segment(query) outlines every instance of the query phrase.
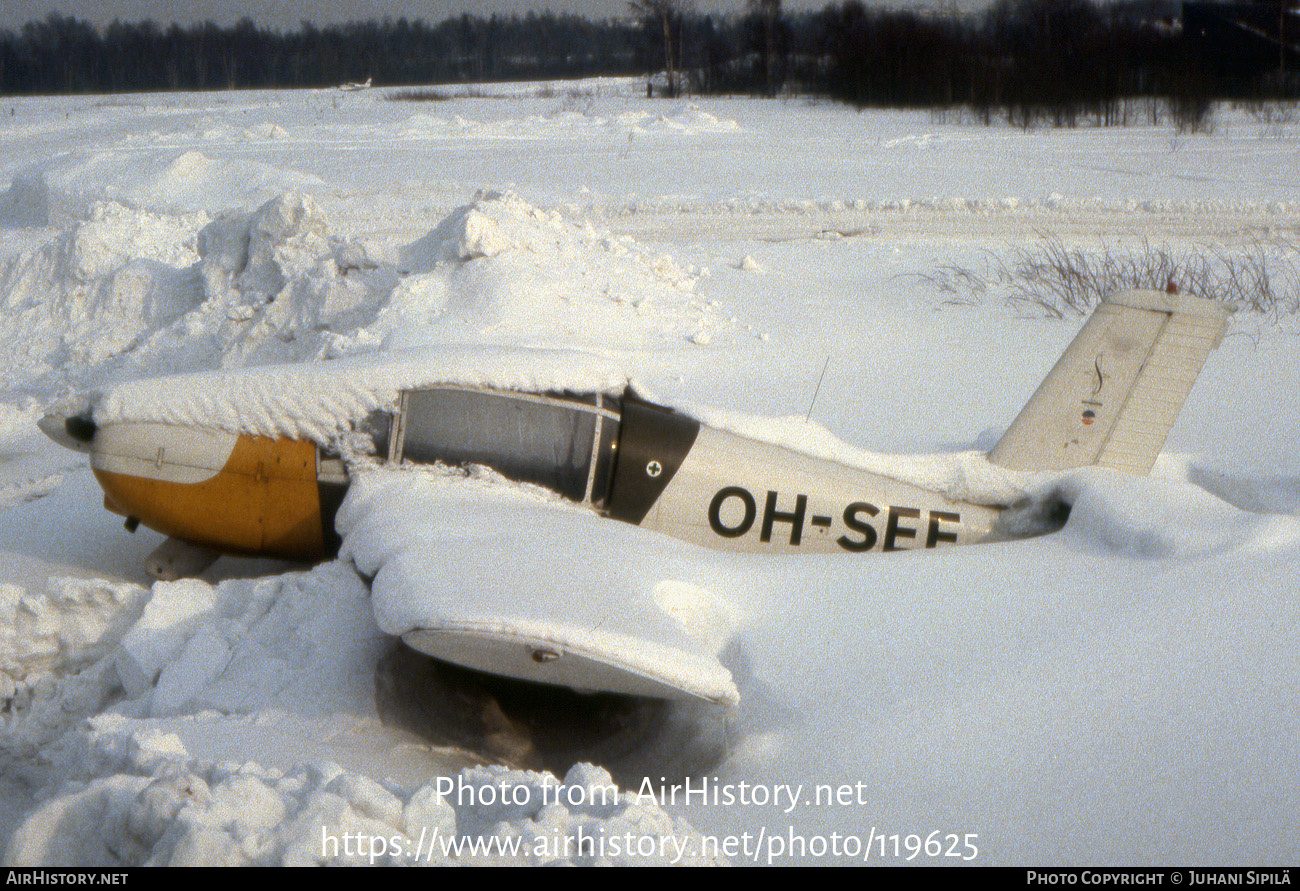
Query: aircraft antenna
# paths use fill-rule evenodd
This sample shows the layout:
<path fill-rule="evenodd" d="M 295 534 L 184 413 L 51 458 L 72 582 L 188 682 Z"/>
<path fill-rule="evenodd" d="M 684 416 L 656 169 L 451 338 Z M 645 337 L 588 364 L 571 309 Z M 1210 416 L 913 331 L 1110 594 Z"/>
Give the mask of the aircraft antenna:
<path fill-rule="evenodd" d="M 805 419 L 806 423 L 810 421 L 812 411 L 829 364 L 829 354 L 824 365 L 809 406 Z"/>

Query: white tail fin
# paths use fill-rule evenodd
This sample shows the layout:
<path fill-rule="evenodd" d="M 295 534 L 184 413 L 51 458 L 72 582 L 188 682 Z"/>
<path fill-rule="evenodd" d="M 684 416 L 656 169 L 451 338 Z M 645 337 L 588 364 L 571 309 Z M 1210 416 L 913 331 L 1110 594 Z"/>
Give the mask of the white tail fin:
<path fill-rule="evenodd" d="M 1124 291 L 1109 296 L 1101 303 L 989 455 L 990 461 L 1015 470 L 1054 471 L 1095 464 L 1142 475 L 1150 471 L 1210 351 L 1221 341 L 1232 309 L 1217 301 L 1155 291 Z"/>

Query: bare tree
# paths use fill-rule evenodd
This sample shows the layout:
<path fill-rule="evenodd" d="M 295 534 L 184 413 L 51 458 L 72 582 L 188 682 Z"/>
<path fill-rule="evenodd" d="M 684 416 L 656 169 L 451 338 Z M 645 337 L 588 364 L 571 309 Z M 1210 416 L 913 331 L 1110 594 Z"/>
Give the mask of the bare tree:
<path fill-rule="evenodd" d="M 781 15 L 782 0 L 747 0 L 748 14 L 758 20 L 761 32 L 764 79 L 764 88 L 767 95 L 774 95 L 776 91 L 774 58 L 776 54 L 777 28 Z"/>
<path fill-rule="evenodd" d="M 679 25 L 686 7 L 686 0 L 630 0 L 629 7 L 632 13 L 645 23 L 647 29 L 661 29 L 664 43 L 665 71 L 667 83 L 666 90 L 671 97 L 679 94 L 679 79 L 674 61 L 673 28 Z"/>

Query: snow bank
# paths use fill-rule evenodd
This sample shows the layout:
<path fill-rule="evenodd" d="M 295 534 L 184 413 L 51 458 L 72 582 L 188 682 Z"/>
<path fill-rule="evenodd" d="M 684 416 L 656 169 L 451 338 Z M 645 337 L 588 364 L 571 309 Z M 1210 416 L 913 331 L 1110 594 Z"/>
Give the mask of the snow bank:
<path fill-rule="evenodd" d="M 139 717 L 182 714 L 207 709 L 243 714 L 270 707 L 290 707 L 298 714 L 313 715 L 352 710 L 370 696 L 372 667 L 384 643 L 373 627 L 366 587 L 347 567 L 330 563 L 305 576 L 291 574 L 213 586 L 194 579 L 156 585 L 145 612 L 122 641 L 117 663 L 119 674 L 137 696 L 125 710 Z"/>
<path fill-rule="evenodd" d="M 88 220 L 69 225 L 49 244 L 10 259 L 0 270 L 0 297 L 11 311 L 0 324 L 0 341 L 11 353 L 0 388 L 47 395 L 162 374 L 314 360 L 428 344 L 505 345 L 589 345 L 602 351 L 685 348 L 733 328 L 735 323 L 693 294 L 698 276 L 630 241 L 537 209 L 511 194 L 490 193 L 453 212 L 431 232 L 404 250 L 402 267 L 372 257 L 363 243 L 334 234 L 319 205 L 309 196 L 289 192 L 252 211 L 223 211 L 211 219 L 162 216 L 113 204 L 96 204 Z"/>
<path fill-rule="evenodd" d="M 13 773 L 21 777 L 38 766 L 25 761 L 58 738 L 82 717 L 99 710 L 115 686 L 110 664 L 117 642 L 139 614 L 149 592 L 137 585 L 97 579 L 85 580 L 51 576 L 42 588 L 8 583 L 0 585 L 0 695 L 4 702 L 3 731 L 0 735 L 0 755 L 13 764 Z"/>
<path fill-rule="evenodd" d="M 90 387 L 111 380 L 201 368 L 226 367 L 312 357 L 327 350 L 329 341 L 322 332 L 331 325 L 343 326 L 392 287 L 389 281 L 371 276 L 375 267 L 357 245 L 328 234 L 320 209 L 307 196 L 292 194 L 271 200 L 254 213 L 226 212 L 204 226 L 202 217 L 167 217 L 114 204 L 96 204 L 87 219 L 67 226 L 51 243 L 9 259 L 0 270 L 0 298 L 10 311 L 0 323 L 0 339 L 10 355 L 0 387 L 43 394 Z"/>
<path fill-rule="evenodd" d="M 274 362 L 343 356 L 349 359 L 231 377 L 212 375 L 120 387 L 95 407 L 99 420 L 152 420 L 305 437 L 325 443 L 369 410 L 392 405 L 400 389 L 448 382 L 510 388 L 618 391 L 642 359 L 619 364 L 565 350 L 484 350 L 484 344 L 587 343 L 603 352 L 711 343 L 715 333 L 735 324 L 692 295 L 697 280 L 668 258 L 654 256 L 633 242 L 533 207 L 512 193 L 490 192 L 457 210 L 402 252 L 400 269 L 372 260 L 363 245 L 332 235 L 320 207 L 303 195 L 285 195 L 252 212 L 224 212 L 197 233 L 194 248 L 200 261 L 185 272 L 164 266 L 176 287 L 139 287 L 120 243 L 158 244 L 150 226 L 158 222 L 123 209 L 100 211 L 100 226 L 79 225 L 12 276 L 8 293 L 58 317 L 13 322 L 9 338 L 17 354 L 33 354 L 11 387 L 52 371 L 71 350 L 82 384 L 195 368 L 233 369 Z M 1014 504 L 1037 482 L 993 466 L 977 452 L 900 458 L 865 452 L 844 444 L 819 425 L 794 418 L 760 419 L 686 405 L 704 423 L 923 486 L 956 499 L 991 504 Z M 85 289 L 119 312 L 87 313 L 81 291 Z M 35 296 L 63 287 L 61 299 L 41 302 Z M 379 350 L 383 358 L 353 359 Z M 464 350 L 445 347 L 462 340 Z"/>
<path fill-rule="evenodd" d="M 0 304 L 6 309 L 0 321 L 0 343 L 8 359 L 0 373 L 0 389 L 17 389 L 32 385 L 45 389 L 57 388 L 68 376 L 75 379 L 83 369 L 96 369 L 137 346 L 144 339 L 196 307 L 202 299 L 194 275 L 184 267 L 194 260 L 193 220 L 132 211 L 115 204 L 98 204 L 90 211 L 87 219 L 68 225 L 54 240 L 31 252 L 24 252 L 0 263 Z"/>
<path fill-rule="evenodd" d="M 655 134 L 720 134 L 741 132 L 741 126 L 733 120 L 720 119 L 694 105 L 686 104 L 666 114 L 659 115 L 643 112 L 630 112 L 619 115 L 617 119 L 618 125 L 629 132 Z"/>
<path fill-rule="evenodd" d="M 1244 550 L 1285 548 L 1300 543 L 1300 519 L 1268 510 L 1244 510 L 1186 480 L 1177 462 L 1165 457 L 1149 477 L 1136 477 L 1099 468 L 1088 468 L 1070 473 L 1054 485 L 1062 498 L 1073 505 L 1069 526 L 1071 534 L 1102 549 L 1144 559 L 1168 558 L 1173 559 L 1205 558 Z"/>
<path fill-rule="evenodd" d="M 96 205 L 110 200 L 147 213 L 178 214 L 200 211 L 214 212 L 232 205 L 257 205 L 280 193 L 293 190 L 305 192 L 323 188 L 325 184 L 315 176 L 247 160 L 215 160 L 195 150 L 179 154 L 156 149 L 152 151 L 113 151 L 63 154 L 23 169 L 15 175 L 8 191 L 0 196 L 0 218 L 17 225 L 62 225 L 88 217 Z"/>
<path fill-rule="evenodd" d="M 1059 195 L 1032 197 L 993 195 L 903 195 L 898 197 L 860 196 L 787 200 L 755 194 L 709 200 L 676 195 L 642 196 L 627 200 L 603 202 L 598 209 L 609 219 L 655 214 L 682 217 L 697 216 L 722 220 L 757 215 L 772 216 L 765 225 L 773 231 L 782 217 L 797 225 L 799 218 L 837 220 L 860 215 L 861 221 L 872 225 L 865 230 L 871 232 L 878 225 L 920 219 L 941 222 L 946 217 L 1003 217 L 1009 225 L 1037 217 L 1045 222 L 1054 219 L 1059 223 L 1068 215 L 1097 215 L 1097 228 L 1104 228 L 1109 220 L 1120 225 L 1128 214 L 1169 215 L 1203 215 L 1236 214 L 1276 221 L 1277 226 L 1285 226 L 1300 206 L 1300 202 L 1186 198 L 1138 199 L 1086 197 L 1064 198 Z"/>
<path fill-rule="evenodd" d="M 313 199 L 293 192 L 268 201 L 255 212 L 228 211 L 220 214 L 198 234 L 197 247 L 206 299 L 200 313 L 172 331 L 162 331 L 151 346 L 161 353 L 191 351 L 206 338 L 207 367 L 235 368 L 277 361 L 319 358 L 329 353 L 333 342 L 331 331 L 348 331 L 370 318 L 395 282 L 395 274 L 370 258 L 362 244 L 333 234 L 322 211 Z M 139 364 L 157 367 L 163 357 L 142 356 Z"/>
<path fill-rule="evenodd" d="M 350 568 L 335 562 L 311 571 L 244 581 L 157 583 L 150 594 L 135 585 L 109 590 L 101 583 L 63 584 L 48 596 L 34 598 L 10 590 L 10 631 L 1 652 L 7 676 L 50 677 L 5 729 L 4 752 L 11 757 L 46 751 L 41 800 L 11 837 L 6 860 L 12 865 L 231 865 L 515 863 L 702 863 L 700 838 L 682 819 L 669 817 L 654 800 L 620 792 L 606 771 L 578 764 L 561 780 L 552 775 L 485 766 L 408 789 L 332 763 L 306 761 L 294 730 L 315 718 L 318 734 L 338 734 L 347 723 L 372 714 L 375 663 L 389 644 L 374 626 L 366 588 Z M 192 755 L 182 739 L 211 714 L 256 718 L 246 732 L 245 761 L 213 763 Z M 77 718 L 92 715 L 115 688 L 126 694 L 114 707 L 78 727 Z M 269 746 L 273 755 L 296 765 L 287 769 L 258 764 L 256 749 Z M 611 849 L 609 838 L 646 839 Z"/>
<path fill-rule="evenodd" d="M 561 780 L 553 775 L 485 767 L 470 769 L 408 792 L 329 764 L 304 766 L 284 774 L 251 764 L 195 765 L 174 736 L 138 736 L 121 730 L 93 732 L 83 758 L 99 770 L 116 761 L 117 772 L 85 782 L 38 807 L 13 836 L 6 861 L 11 865 L 57 867 L 120 865 L 174 866 L 441 865 L 710 865 L 700 835 L 681 819 L 669 816 L 654 801 L 619 792 L 606 771 L 586 765 L 575 766 Z"/>
<path fill-rule="evenodd" d="M 484 192 L 471 204 L 455 210 L 425 237 L 405 248 L 401 261 L 413 274 L 401 284 L 368 336 L 399 346 L 435 334 L 442 339 L 481 339 L 485 334 L 498 342 L 587 344 L 626 349 L 663 348 L 734 323 L 694 294 L 700 272 L 683 269 L 668 256 L 654 254 L 636 242 L 532 206 L 513 193 Z"/>
<path fill-rule="evenodd" d="M 562 139 L 580 140 L 643 137 L 677 137 L 739 133 L 742 129 L 735 120 L 721 119 L 691 104 L 684 104 L 665 113 L 631 109 L 607 116 L 566 108 L 547 114 L 518 119 L 475 121 L 458 115 L 448 118 L 423 114 L 411 115 L 398 130 L 407 139 L 549 140 Z M 567 104 L 576 105 L 582 101 L 579 97 Z"/>

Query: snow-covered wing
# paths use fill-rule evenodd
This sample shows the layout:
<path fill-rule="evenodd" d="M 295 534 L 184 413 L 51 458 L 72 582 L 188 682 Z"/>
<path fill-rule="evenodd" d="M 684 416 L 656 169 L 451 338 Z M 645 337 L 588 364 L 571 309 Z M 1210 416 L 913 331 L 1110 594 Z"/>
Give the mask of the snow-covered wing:
<path fill-rule="evenodd" d="M 692 697 L 733 704 L 739 697 L 731 675 L 716 658 L 733 625 L 733 610 L 726 601 L 696 583 L 708 574 L 709 553 L 630 525 L 603 520 L 592 513 L 515 484 L 408 470 L 375 471 L 358 475 L 337 520 L 344 537 L 342 551 L 371 581 L 378 626 L 422 651 L 468 667 L 517 678 L 584 689 L 673 698 Z"/>

